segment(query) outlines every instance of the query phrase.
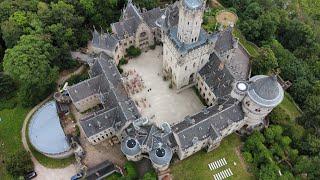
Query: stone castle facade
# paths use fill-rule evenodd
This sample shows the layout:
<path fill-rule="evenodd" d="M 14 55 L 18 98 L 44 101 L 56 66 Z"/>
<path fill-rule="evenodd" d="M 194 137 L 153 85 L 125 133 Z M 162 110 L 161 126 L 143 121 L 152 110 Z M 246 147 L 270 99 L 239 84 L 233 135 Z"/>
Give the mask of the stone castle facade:
<path fill-rule="evenodd" d="M 248 53 L 232 34 L 232 27 L 210 34 L 204 31 L 201 26 L 205 3 L 201 0 L 181 0 L 163 9 L 157 8 L 147 11 L 141 11 L 130 0 L 124 10 L 120 21 L 112 25 L 113 34 L 93 32 L 92 48 L 101 55 L 90 66 L 90 79 L 67 88 L 67 91 L 72 102 L 79 111 L 83 111 L 99 105 L 100 109 L 89 116 L 80 120 L 81 129 L 92 144 L 96 144 L 114 136 L 121 140 L 121 149 L 128 160 L 136 161 L 148 156 L 156 170 L 161 171 L 169 167 L 173 154 L 176 154 L 182 160 L 202 149 L 210 151 L 218 147 L 223 138 L 236 131 L 251 131 L 258 127 L 264 127 L 265 117 L 283 100 L 284 92 L 275 76 L 258 75 L 250 78 L 250 66 Z M 125 55 L 125 49 L 131 45 L 146 49 L 156 41 L 161 41 L 163 45 L 163 75 L 169 77 L 177 90 L 192 84 L 196 87 L 208 106 L 198 113 L 187 116 L 177 124 L 163 123 L 160 127 L 154 124 L 140 114 L 135 104 L 128 95 L 123 85 L 122 77 L 117 68 L 118 60 Z"/>

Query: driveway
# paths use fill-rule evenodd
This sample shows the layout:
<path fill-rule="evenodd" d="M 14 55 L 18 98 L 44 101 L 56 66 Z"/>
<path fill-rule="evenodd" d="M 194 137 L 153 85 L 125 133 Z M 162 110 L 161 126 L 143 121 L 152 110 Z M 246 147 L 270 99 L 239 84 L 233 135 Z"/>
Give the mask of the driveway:
<path fill-rule="evenodd" d="M 67 167 L 54 169 L 45 167 L 39 163 L 39 161 L 34 157 L 32 153 L 31 154 L 31 158 L 33 162 L 35 167 L 35 171 L 36 171 L 38 175 L 35 179 L 38 180 L 70 180 L 70 177 L 76 174 L 76 169 L 74 165 L 72 164 L 68 166 Z M 25 149 L 29 152 L 31 152 L 27 142 L 26 135 L 26 131 L 29 119 L 31 118 L 35 111 L 50 99 L 52 98 L 52 95 L 48 97 L 36 106 L 31 110 L 30 111 L 25 118 L 21 132 L 22 142 Z M 66 75 L 62 76 L 57 80 L 57 84 L 62 84 L 69 78 L 73 75 L 76 75 L 82 73 L 84 66 L 79 67 L 77 70 Z"/>

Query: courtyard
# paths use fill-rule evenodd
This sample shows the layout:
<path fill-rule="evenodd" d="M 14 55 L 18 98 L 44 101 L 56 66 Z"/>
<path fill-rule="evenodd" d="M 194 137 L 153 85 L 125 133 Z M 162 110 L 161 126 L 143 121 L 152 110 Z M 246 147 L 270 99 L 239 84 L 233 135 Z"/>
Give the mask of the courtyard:
<path fill-rule="evenodd" d="M 150 117 L 150 120 L 160 126 L 164 121 L 170 124 L 174 124 L 182 121 L 185 116 L 199 112 L 204 106 L 192 88 L 189 88 L 179 92 L 175 88 L 169 88 L 170 80 L 164 80 L 162 74 L 162 47 L 157 46 L 155 50 L 149 50 L 148 52 L 142 53 L 139 57 L 131 59 L 127 64 L 122 66 L 124 71 L 125 83 L 131 97 L 135 102 L 143 117 Z"/>

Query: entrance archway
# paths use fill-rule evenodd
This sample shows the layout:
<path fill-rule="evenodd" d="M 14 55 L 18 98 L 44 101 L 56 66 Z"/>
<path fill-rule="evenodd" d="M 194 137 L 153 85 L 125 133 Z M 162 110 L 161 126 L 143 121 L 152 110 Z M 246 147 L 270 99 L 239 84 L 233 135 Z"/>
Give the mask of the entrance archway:
<path fill-rule="evenodd" d="M 196 74 L 192 73 L 189 78 L 189 84 L 192 84 L 194 81 L 194 77 L 195 75 Z"/>

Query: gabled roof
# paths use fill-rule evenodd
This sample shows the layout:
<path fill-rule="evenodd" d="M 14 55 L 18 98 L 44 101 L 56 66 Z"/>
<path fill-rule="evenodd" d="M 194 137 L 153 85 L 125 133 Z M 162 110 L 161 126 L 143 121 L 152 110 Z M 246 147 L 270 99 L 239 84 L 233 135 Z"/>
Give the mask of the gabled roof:
<path fill-rule="evenodd" d="M 177 124 L 172 127 L 172 131 L 177 135 L 177 140 L 181 145 L 180 149 L 186 149 L 192 146 L 199 141 L 208 138 L 208 137 L 213 138 L 217 138 L 222 135 L 220 135 L 221 130 L 222 130 L 234 122 L 238 122 L 244 118 L 244 114 L 242 110 L 241 104 L 236 100 L 230 97 L 226 101 L 219 105 L 211 106 L 196 114 L 186 118 L 181 122 Z M 213 134 L 211 133 L 216 132 Z"/>
<path fill-rule="evenodd" d="M 232 49 L 233 49 L 233 47 L 235 40 L 232 34 L 232 27 L 229 27 L 227 28 L 221 32 L 218 33 L 218 38 L 217 40 L 214 48 L 218 54 L 222 54 Z"/>
<path fill-rule="evenodd" d="M 203 78 L 204 81 L 209 87 L 216 97 L 222 97 L 226 96 L 230 94 L 232 90 L 232 83 L 234 82 L 234 78 L 227 68 L 225 66 L 221 59 L 214 53 L 212 53 L 209 58 L 209 62 L 199 71 L 199 75 Z"/>
<path fill-rule="evenodd" d="M 119 43 L 119 39 L 114 35 L 107 33 L 101 33 L 101 34 L 96 31 L 96 29 L 95 28 L 92 34 L 93 38 L 92 41 L 92 45 L 95 47 L 107 50 L 111 52 L 113 52 L 116 48 L 117 44 Z"/>

